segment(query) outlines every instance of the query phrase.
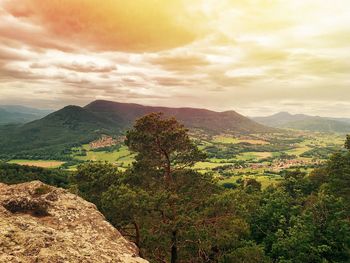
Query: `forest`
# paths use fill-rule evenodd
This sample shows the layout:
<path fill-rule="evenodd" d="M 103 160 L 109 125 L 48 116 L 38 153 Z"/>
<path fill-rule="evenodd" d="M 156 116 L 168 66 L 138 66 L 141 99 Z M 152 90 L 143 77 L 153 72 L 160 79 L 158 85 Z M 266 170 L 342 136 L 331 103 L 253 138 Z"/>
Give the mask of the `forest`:
<path fill-rule="evenodd" d="M 121 170 L 115 165 L 105 162 L 86 162 L 79 165 L 76 171 L 69 172 L 58 169 L 46 169 L 8 164 L 0 164 L 0 178 L 3 183 L 14 183 L 35 180 L 41 180 L 49 184 L 66 188 L 96 205 L 109 221 L 125 236 L 138 246 L 141 256 L 152 262 L 186 262 L 190 263 L 203 262 L 257 262 L 300 263 L 350 262 L 350 136 L 347 136 L 343 149 L 335 153 L 323 164 L 308 174 L 301 170 L 285 171 L 282 180 L 277 184 L 263 188 L 260 182 L 250 177 L 228 185 L 219 184 L 217 178 L 211 173 L 203 173 L 193 168 L 196 163 L 203 160 L 207 157 L 190 138 L 188 130 L 174 118 L 166 118 L 161 114 L 153 113 L 140 118 L 127 133 L 125 143 L 135 157 L 133 164 L 126 170 Z"/>

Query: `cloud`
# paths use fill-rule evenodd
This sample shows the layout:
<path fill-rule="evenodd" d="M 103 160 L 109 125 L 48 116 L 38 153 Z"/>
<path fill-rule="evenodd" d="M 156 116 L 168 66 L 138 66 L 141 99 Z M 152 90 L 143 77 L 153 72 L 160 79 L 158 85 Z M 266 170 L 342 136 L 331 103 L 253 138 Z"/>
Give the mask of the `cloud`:
<path fill-rule="evenodd" d="M 209 65 L 210 64 L 203 55 L 189 54 L 176 54 L 178 53 L 171 54 L 167 53 L 169 54 L 159 54 L 155 56 L 152 57 L 148 60 L 151 64 L 160 66 L 166 70 L 175 71 L 187 71 L 194 70 L 197 68 Z"/>
<path fill-rule="evenodd" d="M 56 49 L 64 51 L 71 51 L 74 49 L 70 43 L 65 42 L 53 35 L 47 32 L 39 25 L 25 21 L 19 19 L 15 17 L 4 11 L 5 12 L 0 13 L 0 43 L 5 44 L 14 48 L 20 49 L 25 45 L 29 46 L 32 50 L 45 51 L 45 49 Z"/>
<path fill-rule="evenodd" d="M 0 61 L 15 61 L 26 60 L 28 57 L 24 54 L 19 53 L 17 50 L 8 48 L 6 47 L 1 47 L 0 45 Z"/>
<path fill-rule="evenodd" d="M 186 11 L 182 0 L 165 1 L 161 0 L 135 0 L 131 1 L 119 0 L 52 0 L 48 1 L 36 0 L 11 0 L 6 2 L 5 7 L 13 16 L 32 23 L 41 27 L 56 39 L 59 38 L 69 44 L 73 43 L 79 45 L 83 48 L 102 50 L 127 51 L 137 52 L 154 51 L 176 47 L 190 42 L 194 40 L 196 36 L 196 32 L 191 29 L 185 21 L 189 19 L 185 16 Z M 53 43 L 46 43 L 48 47 Z M 26 34 L 23 31 L 20 35 Z"/>
<path fill-rule="evenodd" d="M 0 100 L 16 103 L 20 102 L 19 93 L 24 103 L 41 105 L 63 106 L 67 104 L 84 104 L 96 98 L 155 105 L 205 107 L 217 110 L 235 109 L 247 115 L 264 111 L 270 113 L 283 110 L 325 114 L 331 104 L 330 115 L 349 116 L 350 82 L 348 77 L 350 72 L 349 17 L 350 8 L 346 0 L 334 0 L 330 2 L 315 0 L 302 1 L 292 0 L 249 0 L 245 1 L 227 0 L 170 0 L 103 0 L 0 0 Z"/>
<path fill-rule="evenodd" d="M 84 63 L 80 63 L 76 61 L 75 61 L 69 64 L 59 64 L 58 67 L 66 69 L 77 72 L 83 72 L 87 73 L 92 72 L 105 73 L 109 73 L 118 69 L 116 65 L 99 65 L 93 62 Z"/>

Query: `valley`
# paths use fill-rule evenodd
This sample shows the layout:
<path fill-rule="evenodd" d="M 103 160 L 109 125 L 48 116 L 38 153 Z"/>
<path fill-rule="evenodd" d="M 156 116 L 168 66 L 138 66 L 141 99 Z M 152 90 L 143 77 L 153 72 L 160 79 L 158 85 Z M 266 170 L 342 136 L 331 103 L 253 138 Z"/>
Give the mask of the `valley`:
<path fill-rule="evenodd" d="M 340 150 L 345 142 L 342 134 L 299 131 L 284 131 L 279 133 L 243 135 L 235 135 L 227 133 L 216 135 L 209 135 L 205 132 L 197 129 L 190 133 L 192 138 L 201 150 L 207 154 L 207 160 L 195 164 L 194 168 L 202 173 L 212 173 L 220 184 L 231 187 L 243 180 L 249 178 L 253 178 L 259 181 L 263 188 L 281 181 L 285 172 L 299 169 L 307 173 L 323 164 L 330 155 Z M 134 156 L 124 144 L 124 136 L 118 136 L 114 138 L 104 135 L 99 139 L 87 144 L 71 148 L 70 152 L 66 157 L 67 161 L 43 160 L 10 160 L 9 163 L 47 168 L 57 168 L 74 171 L 80 163 L 92 161 L 97 162 L 107 162 L 115 164 L 122 172 L 131 166 L 134 160 Z"/>
<path fill-rule="evenodd" d="M 9 125 L 0 127 L 0 159 L 10 163 L 47 168 L 57 168 L 74 172 L 80 164 L 87 162 L 107 162 L 117 165 L 119 170 L 123 171 L 132 165 L 135 156 L 124 143 L 125 133 L 136 119 L 151 112 L 162 112 L 166 116 L 174 116 L 189 129 L 190 137 L 194 142 L 207 156 L 206 160 L 195 164 L 193 168 L 202 173 L 210 173 L 222 184 L 228 187 L 233 187 L 244 179 L 253 178 L 261 182 L 264 187 L 281 181 L 285 172 L 298 169 L 308 172 L 324 163 L 329 156 L 342 148 L 344 141 L 344 134 L 335 132 L 325 132 L 322 124 L 319 131 L 311 131 L 286 128 L 286 123 L 301 121 L 314 123 L 315 118 L 328 124 L 331 120 L 303 115 L 293 115 L 286 113 L 281 113 L 268 117 L 250 119 L 232 111 L 216 112 L 203 109 L 154 107 L 140 105 L 98 100 L 83 107 L 75 106 L 67 106 L 41 119 L 21 125 Z"/>
<path fill-rule="evenodd" d="M 350 136 L 343 133 L 314 131 L 265 126 L 235 112 L 216 112 L 199 109 L 154 107 L 97 101 L 85 107 L 68 106 L 41 119 L 25 124 L 0 126 L 0 178 L 1 185 L 31 182 L 36 185 L 46 183 L 31 192 L 35 200 L 47 195 L 51 199 L 50 186 L 66 188 L 69 195 L 76 194 L 95 205 L 110 223 L 138 247 L 141 255 L 152 262 L 172 262 L 154 256 L 153 251 L 165 251 L 164 258 L 172 257 L 171 249 L 175 235 L 181 245 L 176 251 L 189 253 L 180 255 L 188 260 L 182 262 L 241 262 L 242 254 L 227 254 L 226 247 L 237 243 L 247 251 L 244 262 L 271 262 L 268 258 L 276 258 L 265 241 L 277 237 L 283 228 L 287 229 L 284 240 L 291 238 L 299 242 L 299 237 L 312 231 L 317 234 L 325 228 L 323 214 L 320 221 L 311 221 L 319 215 L 319 208 L 332 209 L 328 214 L 337 215 L 335 219 L 327 215 L 326 240 L 319 242 L 317 238 L 306 241 L 316 246 L 330 241 L 337 245 L 345 243 L 347 239 L 336 239 L 343 236 L 343 231 L 335 232 L 332 227 L 340 225 L 348 233 L 348 194 L 348 168 L 350 153 Z M 212 252 L 212 247 L 225 240 L 215 257 L 224 259 L 219 261 L 192 260 L 197 254 L 197 248 L 191 245 L 198 240 L 208 242 L 207 254 Z M 18 211 L 49 215 L 45 205 L 38 207 L 25 205 Z M 297 239 L 289 231 L 294 225 L 294 218 L 305 228 L 297 231 Z M 18 208 L 16 200 L 15 206 L 5 204 L 15 216 Z M 271 241 L 273 246 L 284 244 L 277 238 Z M 336 199 L 323 191 L 328 191 L 344 199 Z M 257 260 L 251 261 L 253 255 L 258 255 Z M 346 254 L 348 248 L 340 248 Z M 326 257 L 317 252 L 315 256 Z M 305 262 L 299 260 L 287 262 Z M 336 250 L 332 245 L 330 251 Z M 150 112 L 158 110 L 166 112 Z"/>

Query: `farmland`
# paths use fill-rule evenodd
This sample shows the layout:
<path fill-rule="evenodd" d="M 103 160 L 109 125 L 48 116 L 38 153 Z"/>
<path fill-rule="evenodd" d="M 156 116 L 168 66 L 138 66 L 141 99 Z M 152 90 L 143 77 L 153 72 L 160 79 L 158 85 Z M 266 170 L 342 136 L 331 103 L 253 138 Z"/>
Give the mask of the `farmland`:
<path fill-rule="evenodd" d="M 28 166 L 32 166 L 44 168 L 57 168 L 64 164 L 64 162 L 60 161 L 42 160 L 12 160 L 8 163 L 23 165 Z"/>
<path fill-rule="evenodd" d="M 299 169 L 308 172 L 322 164 L 330 154 L 342 148 L 344 138 L 342 135 L 334 134 L 303 132 L 292 132 L 269 134 L 257 134 L 246 136 L 234 136 L 229 134 L 225 134 L 211 137 L 206 134 L 201 134 L 197 132 L 191 136 L 202 151 L 206 152 L 208 157 L 205 161 L 196 163 L 194 168 L 201 172 L 206 172 L 213 173 L 221 184 L 230 183 L 234 183 L 242 179 L 249 178 L 254 178 L 261 182 L 263 187 L 277 183 L 283 178 L 282 174 L 284 170 L 292 170 Z M 114 149 L 99 151 L 89 148 L 89 145 L 84 145 L 80 148 L 76 149 L 73 158 L 83 161 L 107 161 L 118 165 L 121 169 L 125 169 L 131 165 L 134 159 L 134 155 L 130 153 L 126 146 L 122 144 Z"/>
<path fill-rule="evenodd" d="M 264 134 L 257 134 L 241 136 L 236 136 L 228 134 L 223 134 L 211 137 L 204 133 L 197 132 L 191 136 L 201 150 L 207 153 L 207 158 L 205 161 L 196 163 L 194 167 L 197 170 L 204 173 L 208 172 L 213 174 L 218 180 L 220 184 L 235 183 L 247 178 L 254 178 L 261 182 L 263 187 L 277 183 L 283 178 L 282 171 L 299 169 L 309 172 L 314 168 L 320 166 L 327 159 L 329 155 L 341 149 L 344 139 L 343 135 L 333 134 L 289 131 L 284 133 Z M 122 142 L 113 146 L 102 148 L 95 148 L 88 144 L 85 144 L 79 147 L 72 148 L 70 158 L 75 162 L 79 163 L 89 161 L 104 161 L 112 163 L 118 166 L 121 170 L 125 170 L 131 165 L 134 160 L 134 156 Z M 63 167 L 70 170 L 75 170 L 77 164 L 67 165 L 62 166 L 65 162 L 57 161 L 33 160 L 12 160 L 11 163 L 49 168 L 54 168 Z"/>
<path fill-rule="evenodd" d="M 301 132 L 290 131 L 285 133 L 266 134 L 262 135 L 257 134 L 243 137 L 236 137 L 228 135 L 222 135 L 200 141 L 201 148 L 208 154 L 208 161 L 198 164 L 194 167 L 203 172 L 213 172 L 221 184 L 234 183 L 243 179 L 254 178 L 261 182 L 263 187 L 277 183 L 283 178 L 283 172 L 286 170 L 294 170 L 299 169 L 308 173 L 314 168 L 319 166 L 333 153 L 341 149 L 344 139 L 343 135 L 321 133 Z"/>

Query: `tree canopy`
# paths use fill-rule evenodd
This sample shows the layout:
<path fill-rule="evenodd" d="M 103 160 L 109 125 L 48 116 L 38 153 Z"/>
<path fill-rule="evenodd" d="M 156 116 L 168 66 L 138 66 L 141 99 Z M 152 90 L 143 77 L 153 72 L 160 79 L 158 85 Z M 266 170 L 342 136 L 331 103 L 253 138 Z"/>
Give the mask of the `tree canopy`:
<path fill-rule="evenodd" d="M 111 223 L 138 246 L 142 256 L 152 262 L 190 263 L 203 262 L 215 262 L 219 263 L 240 262 L 258 263 L 262 262 L 297 263 L 349 262 L 350 256 L 349 191 L 350 187 L 350 152 L 340 152 L 332 156 L 323 167 L 315 170 L 309 175 L 298 170 L 284 173 L 284 179 L 280 184 L 263 189 L 260 183 L 252 178 L 244 180 L 239 184 L 220 186 L 212 175 L 201 173 L 194 169 L 192 165 L 206 157 L 198 149 L 185 128 L 173 118 L 167 118 L 158 113 L 152 113 L 137 120 L 133 128 L 127 133 L 126 144 L 136 155 L 135 161 L 131 167 L 125 171 L 120 171 L 116 166 L 105 163 L 89 163 L 79 166 L 73 181 L 78 192 L 85 198 L 95 203 Z"/>

